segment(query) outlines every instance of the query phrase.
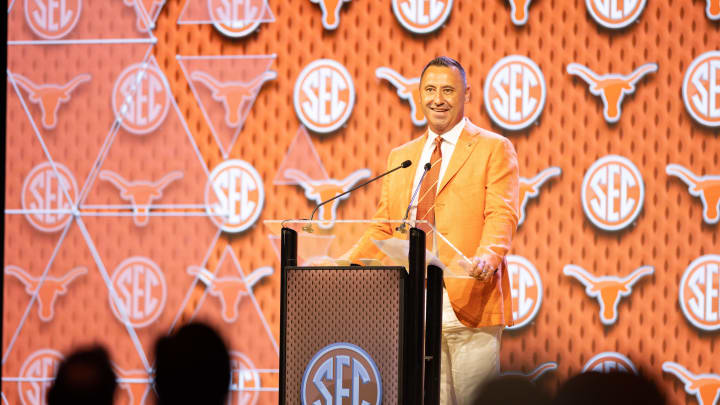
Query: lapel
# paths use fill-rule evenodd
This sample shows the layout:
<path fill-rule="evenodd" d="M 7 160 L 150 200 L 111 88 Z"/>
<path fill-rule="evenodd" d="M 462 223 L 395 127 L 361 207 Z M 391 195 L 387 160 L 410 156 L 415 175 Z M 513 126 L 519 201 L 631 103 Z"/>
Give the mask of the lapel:
<path fill-rule="evenodd" d="M 438 196 L 442 192 L 448 183 L 468 159 L 474 148 L 477 144 L 479 137 L 475 135 L 474 126 L 468 121 L 465 127 L 462 131 L 451 157 L 451 159 L 444 175 L 438 192 Z"/>
<path fill-rule="evenodd" d="M 413 190 L 413 184 L 415 176 L 423 148 L 427 140 L 428 132 L 426 131 L 424 135 L 415 142 L 410 144 L 406 151 L 407 154 L 405 158 L 411 160 L 414 165 L 409 167 L 415 169 L 403 170 L 402 184 L 397 190 L 409 190 L 403 196 L 404 200 L 401 206 L 403 210 L 402 215 L 404 215 L 406 207 L 409 205 Z"/>

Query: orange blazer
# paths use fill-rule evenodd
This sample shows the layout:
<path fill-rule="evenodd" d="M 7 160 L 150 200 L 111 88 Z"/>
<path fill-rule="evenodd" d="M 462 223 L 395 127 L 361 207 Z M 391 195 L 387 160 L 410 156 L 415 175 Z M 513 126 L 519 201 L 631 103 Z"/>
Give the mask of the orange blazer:
<path fill-rule="evenodd" d="M 509 277 L 504 257 L 508 252 L 517 227 L 519 202 L 519 172 L 516 152 L 511 142 L 505 137 L 480 128 L 466 120 L 465 127 L 459 138 L 446 171 L 441 181 L 435 204 L 435 220 L 437 230 L 468 257 L 486 255 L 498 270 L 489 282 L 481 282 L 476 280 L 445 278 L 445 284 L 451 303 L 459 321 L 469 327 L 500 325 L 511 326 L 513 322 Z M 416 170 L 401 170 L 384 178 L 380 200 L 374 219 L 379 220 L 401 220 L 404 216 L 411 197 L 413 182 Z M 381 224 L 370 227 L 346 256 L 350 261 L 362 258 L 381 258 L 382 254 L 371 241 L 393 237 L 407 238 L 388 225 Z M 417 166 L 427 137 L 427 131 L 424 135 L 392 150 L 388 159 L 388 167 L 392 168 L 409 159 Z M 438 255 L 446 265 L 460 258 L 446 243 L 439 243 Z"/>

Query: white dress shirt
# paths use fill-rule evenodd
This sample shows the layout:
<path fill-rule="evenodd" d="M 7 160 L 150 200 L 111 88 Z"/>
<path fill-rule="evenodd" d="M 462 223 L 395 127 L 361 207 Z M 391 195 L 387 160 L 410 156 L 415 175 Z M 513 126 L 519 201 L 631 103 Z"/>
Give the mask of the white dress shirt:
<path fill-rule="evenodd" d="M 435 133 L 428 127 L 428 137 L 416 168 L 415 179 L 414 177 L 412 192 L 414 192 L 417 188 L 423 173 L 425 164 L 430 161 L 434 147 L 434 141 L 440 135 L 443 139 L 441 146 L 441 150 L 442 158 L 437 187 L 439 188 L 450 161 L 450 159 L 460 136 L 465 126 L 466 118 L 464 118 L 451 129 L 443 134 L 439 135 Z M 409 217 L 410 220 L 415 220 L 416 216 L 419 195 L 417 195 L 415 200 L 412 201 Z"/>

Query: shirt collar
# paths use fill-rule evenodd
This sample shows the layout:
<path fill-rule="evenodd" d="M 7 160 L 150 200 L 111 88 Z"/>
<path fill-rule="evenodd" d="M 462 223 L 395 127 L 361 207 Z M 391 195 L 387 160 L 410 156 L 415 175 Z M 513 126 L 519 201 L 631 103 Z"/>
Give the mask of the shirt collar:
<path fill-rule="evenodd" d="M 457 142 L 462 131 L 463 131 L 465 124 L 466 120 L 465 116 L 464 118 L 451 129 L 443 134 L 442 133 L 443 142 L 447 142 L 450 144 L 455 145 Z M 428 126 L 428 143 L 432 143 L 438 136 L 438 134 L 434 133 Z"/>

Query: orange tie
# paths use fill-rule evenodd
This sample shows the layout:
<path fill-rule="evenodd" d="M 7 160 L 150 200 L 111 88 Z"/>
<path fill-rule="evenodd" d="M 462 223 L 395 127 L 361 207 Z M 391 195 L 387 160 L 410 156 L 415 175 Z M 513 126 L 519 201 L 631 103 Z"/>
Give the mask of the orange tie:
<path fill-rule="evenodd" d="M 434 208 L 438 182 L 442 159 L 441 146 L 443 139 L 438 136 L 434 141 L 435 146 L 430 160 L 431 167 L 423 181 L 420 191 L 416 216 L 416 220 L 426 220 L 431 224 L 435 225 L 435 215 Z M 418 227 L 427 233 L 431 230 L 426 224 L 422 224 Z"/>

